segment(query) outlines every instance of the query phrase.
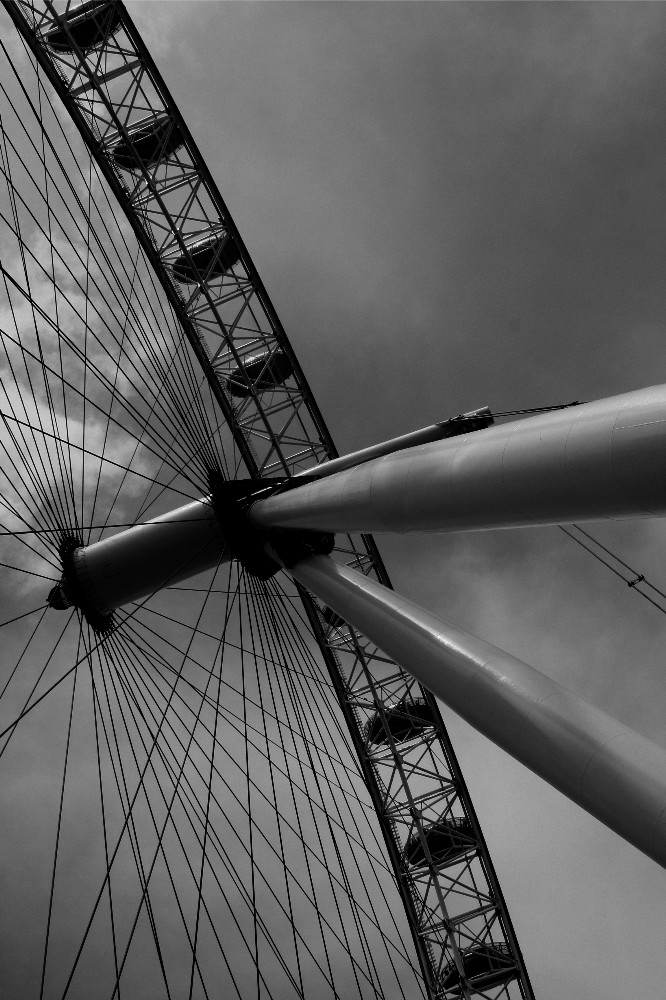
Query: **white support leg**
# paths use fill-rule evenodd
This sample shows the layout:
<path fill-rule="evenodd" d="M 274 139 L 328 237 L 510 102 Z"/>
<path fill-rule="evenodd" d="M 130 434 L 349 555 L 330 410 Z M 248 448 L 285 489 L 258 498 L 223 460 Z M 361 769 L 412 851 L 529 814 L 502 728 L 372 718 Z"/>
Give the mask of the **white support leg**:
<path fill-rule="evenodd" d="M 358 629 L 475 728 L 665 868 L 666 866 L 666 752 L 518 659 L 480 639 L 445 622 L 392 591 L 323 555 L 305 558 L 287 571 L 301 584 Z"/>

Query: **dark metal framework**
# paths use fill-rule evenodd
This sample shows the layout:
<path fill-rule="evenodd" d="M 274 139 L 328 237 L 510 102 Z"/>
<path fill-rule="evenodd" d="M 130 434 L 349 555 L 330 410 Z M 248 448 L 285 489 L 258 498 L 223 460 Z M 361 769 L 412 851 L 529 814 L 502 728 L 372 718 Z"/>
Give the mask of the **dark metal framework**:
<path fill-rule="evenodd" d="M 234 439 L 246 475 L 255 478 L 292 476 L 337 453 L 289 342 L 249 254 L 188 129 L 122 3 L 94 2 L 83 5 L 78 20 L 69 4 L 54 4 L 47 0 L 5 0 L 10 15 L 61 98 L 124 211 L 178 317 Z M 374 805 L 407 917 L 429 997 L 534 997 L 516 939 L 474 809 L 434 698 L 362 635 L 301 590 L 307 616 L 326 663 Z M 388 576 L 371 537 L 338 539 L 333 557 L 389 586 Z M 281 377 L 270 379 L 279 366 Z"/>

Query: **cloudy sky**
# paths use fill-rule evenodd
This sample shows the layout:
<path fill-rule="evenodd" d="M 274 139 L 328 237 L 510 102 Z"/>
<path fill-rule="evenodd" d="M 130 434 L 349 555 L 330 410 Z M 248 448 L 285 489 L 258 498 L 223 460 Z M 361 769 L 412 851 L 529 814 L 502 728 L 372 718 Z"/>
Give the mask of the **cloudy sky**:
<path fill-rule="evenodd" d="M 666 7 L 660 4 L 240 3 L 132 3 L 131 9 L 211 168 L 268 288 L 342 452 L 487 403 L 496 411 L 599 397 L 664 381 L 666 164 Z M 665 873 L 452 717 L 451 727 L 540 1000 L 661 995 L 666 971 Z M 495 534 L 379 540 L 396 588 L 526 659 L 657 741 L 666 744 L 665 619 L 555 528 Z M 662 587 L 665 529 L 654 521 L 637 525 L 599 526 L 595 535 Z"/>
<path fill-rule="evenodd" d="M 640 3 L 201 3 L 132 2 L 129 7 L 206 158 L 283 321 L 341 453 L 485 404 L 498 411 L 590 399 L 664 381 L 666 160 L 663 121 L 666 108 L 666 6 Z M 539 1000 L 662 995 L 666 970 L 664 901 L 666 873 L 446 712 Z M 555 528 L 500 533 L 378 539 L 397 590 L 523 658 L 666 747 L 665 617 Z M 595 536 L 664 591 L 665 526 L 649 521 L 591 527 Z"/>

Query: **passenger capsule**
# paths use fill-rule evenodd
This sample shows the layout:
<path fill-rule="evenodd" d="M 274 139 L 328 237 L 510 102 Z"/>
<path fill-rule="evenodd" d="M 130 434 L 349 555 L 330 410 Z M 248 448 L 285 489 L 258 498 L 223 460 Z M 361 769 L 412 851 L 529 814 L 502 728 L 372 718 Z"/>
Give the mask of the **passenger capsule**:
<path fill-rule="evenodd" d="M 460 954 L 465 975 L 473 992 L 485 991 L 508 981 L 516 975 L 516 969 L 507 944 L 493 942 L 474 946 L 465 950 Z M 440 991 L 450 991 L 455 995 L 462 996 L 462 987 L 460 983 L 460 973 L 452 959 L 444 969 L 438 984 Z"/>
<path fill-rule="evenodd" d="M 45 41 L 53 49 L 60 52 L 71 51 L 74 42 L 84 53 L 102 44 L 120 28 L 121 18 L 120 4 L 105 0 L 90 0 L 66 11 L 62 16 L 67 25 L 68 30 L 60 26 L 56 26 L 45 34 Z"/>
<path fill-rule="evenodd" d="M 184 254 L 177 258 L 173 264 L 173 276 L 180 284 L 193 284 L 203 279 L 207 280 L 221 276 L 230 270 L 240 260 L 240 254 L 232 237 L 225 233 L 217 233 L 211 236 L 207 236 L 188 246 L 190 258 Z"/>
<path fill-rule="evenodd" d="M 399 743 L 414 738 L 433 725 L 433 720 L 430 708 L 424 699 L 417 699 L 413 701 L 402 701 L 395 705 L 384 709 L 386 729 L 380 713 L 376 713 L 368 720 L 365 730 L 365 736 L 368 743 L 379 745 L 385 745 L 388 741 L 386 727 L 394 740 Z"/>
<path fill-rule="evenodd" d="M 329 607 L 325 607 L 322 611 L 323 617 L 327 624 L 333 628 L 341 628 L 346 624 L 343 618 L 335 612 Z"/>
<path fill-rule="evenodd" d="M 148 168 L 165 159 L 183 145 L 183 138 L 179 128 L 169 116 L 162 116 L 149 123 L 139 124 L 128 129 L 128 139 L 122 139 L 113 149 L 112 154 L 115 162 L 122 170 L 138 171 L 141 166 Z"/>
<path fill-rule="evenodd" d="M 433 863 L 439 865 L 452 863 L 475 848 L 471 823 L 467 817 L 455 817 L 451 816 L 434 823 L 423 832 Z M 414 868 L 426 867 L 428 863 L 421 838 L 417 832 L 409 838 L 404 848 L 403 855 L 406 862 Z"/>
<path fill-rule="evenodd" d="M 276 350 L 272 352 L 266 351 L 246 358 L 229 375 L 227 379 L 227 387 L 232 396 L 239 397 L 247 397 L 252 392 L 264 392 L 284 383 L 286 379 L 293 374 L 293 367 L 288 357 L 282 351 Z"/>

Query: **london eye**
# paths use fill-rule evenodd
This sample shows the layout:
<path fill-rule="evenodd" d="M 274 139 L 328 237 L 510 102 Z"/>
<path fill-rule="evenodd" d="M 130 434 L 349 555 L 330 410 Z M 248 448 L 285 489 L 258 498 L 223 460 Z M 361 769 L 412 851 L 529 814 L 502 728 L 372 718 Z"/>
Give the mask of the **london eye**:
<path fill-rule="evenodd" d="M 550 354 L 573 354 L 573 365 L 611 353 L 577 328 L 553 348 L 528 306 L 504 301 L 500 243 L 507 227 L 503 213 L 465 251 L 495 262 L 497 335 L 478 334 L 489 360 L 474 359 L 473 330 L 452 334 L 446 357 L 470 373 L 464 392 L 449 372 L 445 414 L 437 374 L 447 327 L 427 328 L 432 249 L 406 225 L 423 171 L 418 155 L 386 183 L 380 233 L 396 241 L 402 269 L 397 289 L 370 253 L 333 221 L 319 235 L 338 271 L 318 296 L 319 328 L 309 299 L 326 269 L 307 243 L 291 258 L 288 213 L 265 202 L 284 188 L 285 123 L 256 112 L 274 136 L 279 185 L 263 184 L 273 167 L 246 154 L 234 184 L 244 192 L 254 171 L 263 201 L 249 225 L 227 206 L 217 140 L 201 128 L 196 86 L 189 94 L 151 58 L 150 9 L 95 0 L 89 4 L 5 3 L 1 103 L 3 674 L 0 722 L 7 873 L 3 915 L 8 984 L 16 996 L 341 996 L 526 998 L 576 986 L 551 930 L 533 927 L 535 912 L 566 920 L 548 900 L 559 887 L 539 885 L 539 856 L 579 838 L 559 864 L 575 882 L 590 860 L 600 869 L 594 921 L 580 955 L 601 992 L 600 967 L 609 977 L 647 975 L 649 900 L 657 898 L 660 869 L 616 833 L 662 863 L 660 753 L 638 737 L 619 753 L 614 718 L 659 740 L 660 687 L 649 688 L 664 600 L 657 587 L 664 391 L 655 388 L 656 342 L 636 322 L 630 352 L 646 358 L 628 377 L 579 377 L 572 401 L 548 371 Z M 232 161 L 235 127 L 257 142 L 234 97 L 241 58 L 229 40 L 229 68 L 219 105 Z M 472 762 L 471 793 L 455 752 L 463 725 L 431 692 L 537 773 L 504 764 L 485 737 L 461 737 Z M 299 25 L 290 13 L 266 15 L 286 78 Z M 454 302 L 464 254 L 444 238 L 439 270 Z M 349 119 L 382 160 L 391 135 L 373 133 L 369 99 Z M 272 301 L 256 263 L 274 246 L 276 282 L 294 283 L 294 295 Z M 402 370 L 393 381 L 377 323 L 391 315 Z M 551 957 L 539 991 L 526 942 L 538 937 Z M 385 532 L 397 582 L 395 594 L 371 533 Z M 534 792 L 543 777 L 616 831 L 607 831 L 556 792 Z M 345 449 L 336 450 L 323 415 L 334 400 Z M 224 8 L 209 17 L 230 16 L 241 37 L 257 16 Z M 315 148 L 320 110 L 299 90 Z M 361 290 L 356 301 L 335 292 L 347 268 Z M 521 899 L 514 905 L 503 874 L 521 868 Z M 628 185 L 616 189 L 618 218 L 638 197 Z M 479 29 L 457 12 L 448 27 L 462 38 Z M 182 48 L 193 75 L 203 73 L 181 23 Z M 335 59 L 318 76 L 325 108 L 325 79 L 345 76 Z M 588 521 L 630 519 L 599 538 Z M 624 909 L 600 946 L 609 910 L 621 896 Z M 641 639 L 625 639 L 629 602 Z M 501 387 L 503 356 L 521 371 Z M 325 194 L 298 183 L 300 205 Z M 350 179 L 330 171 L 331 189 L 345 192 Z M 534 356 L 519 367 L 528 324 Z M 427 51 L 428 24 L 425 16 L 414 51 Z M 577 562 L 592 554 L 613 579 Z M 362 178 L 368 203 L 380 178 Z M 549 687 L 548 673 L 576 693 Z M 365 93 L 366 78 L 341 93 Z M 504 703 L 500 676 L 516 695 Z M 557 230 L 544 205 L 540 224 Z M 549 241 L 536 236 L 527 258 Z M 357 226 L 369 223 L 360 199 Z M 584 909 L 583 891 L 567 907 Z"/>

